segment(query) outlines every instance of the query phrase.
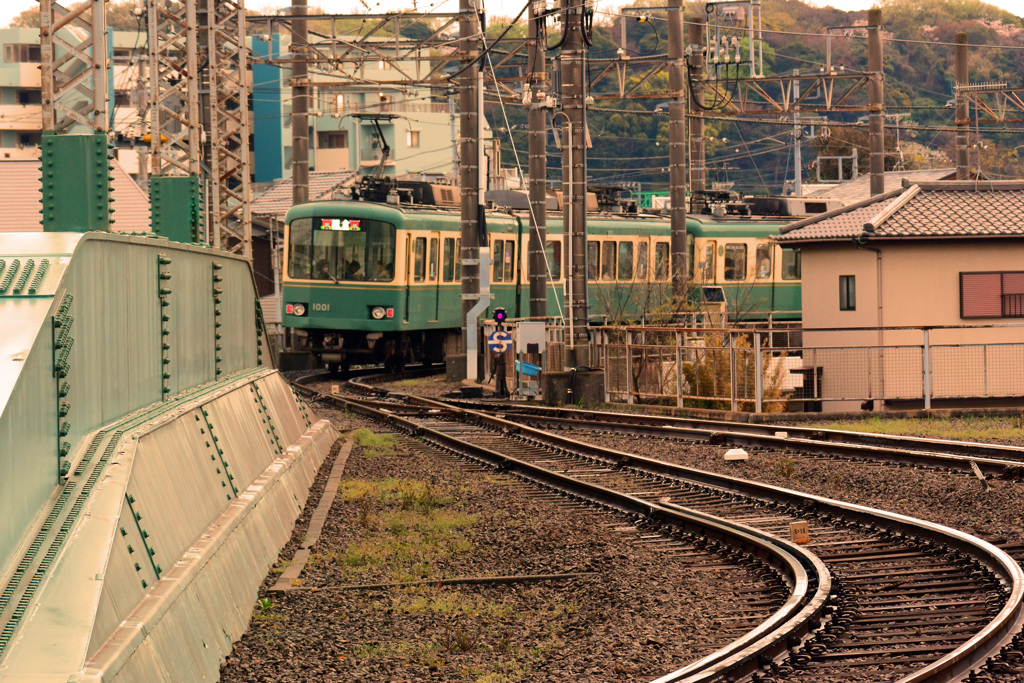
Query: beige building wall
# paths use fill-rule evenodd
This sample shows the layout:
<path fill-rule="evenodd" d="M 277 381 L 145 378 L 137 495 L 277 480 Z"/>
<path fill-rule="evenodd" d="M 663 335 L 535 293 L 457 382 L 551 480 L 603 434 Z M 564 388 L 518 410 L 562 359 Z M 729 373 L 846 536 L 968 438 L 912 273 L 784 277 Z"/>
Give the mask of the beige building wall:
<path fill-rule="evenodd" d="M 805 352 L 804 366 L 819 368 L 822 395 L 846 399 L 824 402 L 823 410 L 857 410 L 864 398 L 911 399 L 923 397 L 923 355 L 924 333 L 919 329 L 880 331 L 848 328 L 964 326 L 992 325 L 988 328 L 930 330 L 929 346 L 961 345 L 954 349 L 932 348 L 930 381 L 932 398 L 1024 395 L 1024 386 L 1015 368 L 1024 367 L 1024 348 L 997 345 L 1024 343 L 1024 319 L 961 319 L 959 273 L 1024 270 L 1024 240 L 953 240 L 894 243 L 869 243 L 865 246 L 881 249 L 881 308 L 879 304 L 879 260 L 876 252 L 857 248 L 850 242 L 803 247 L 802 297 L 804 329 L 842 328 L 804 333 L 804 347 L 818 350 Z M 852 274 L 856 279 L 856 310 L 839 311 L 839 277 Z M 904 347 L 867 351 L 830 349 L 830 347 Z"/>

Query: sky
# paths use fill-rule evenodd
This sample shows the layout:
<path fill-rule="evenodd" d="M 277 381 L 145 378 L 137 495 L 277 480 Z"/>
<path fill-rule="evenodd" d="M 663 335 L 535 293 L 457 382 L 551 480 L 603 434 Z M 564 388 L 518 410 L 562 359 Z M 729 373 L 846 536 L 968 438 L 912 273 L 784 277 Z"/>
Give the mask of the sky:
<path fill-rule="evenodd" d="M 364 11 L 385 12 L 415 6 L 421 11 L 435 10 L 453 12 L 458 9 L 458 0 L 308 0 L 309 4 L 320 5 L 325 11 L 340 14 Z M 7 27 L 12 19 L 26 9 L 38 5 L 38 0 L 0 0 L 0 27 Z M 489 15 L 515 16 L 525 3 L 524 0 L 484 0 Z M 870 8 L 876 0 L 806 0 L 812 5 L 829 6 L 848 11 Z M 246 0 L 246 8 L 259 10 L 272 9 L 290 6 L 290 0 Z M 985 0 L 990 4 L 997 6 L 1019 16 L 1024 16 L 1024 0 Z M 598 10 L 610 11 L 623 2 L 613 0 L 598 0 Z M 72 4 L 70 0 L 64 4 Z"/>

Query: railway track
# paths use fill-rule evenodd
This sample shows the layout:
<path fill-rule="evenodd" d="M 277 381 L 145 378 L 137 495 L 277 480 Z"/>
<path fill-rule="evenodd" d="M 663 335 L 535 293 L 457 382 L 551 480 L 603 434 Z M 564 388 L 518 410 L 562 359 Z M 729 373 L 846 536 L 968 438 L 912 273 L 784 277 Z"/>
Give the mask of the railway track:
<path fill-rule="evenodd" d="M 448 451 L 514 473 L 558 493 L 630 515 L 638 525 L 652 527 L 683 552 L 711 550 L 737 566 L 757 566 L 790 591 L 788 597 L 755 595 L 750 602 L 764 612 L 748 620 L 752 629 L 708 657 L 658 679 L 660 683 L 674 681 L 749 680 L 769 681 L 896 680 L 902 681 L 979 680 L 1012 666 L 1019 638 L 1024 576 L 1017 562 L 996 547 L 955 530 L 898 515 L 690 469 L 588 445 L 491 415 L 421 399 L 411 402 L 331 398 Z M 810 542 L 801 548 L 787 541 L 793 523 L 807 523 Z"/>
<path fill-rule="evenodd" d="M 788 425 L 778 426 L 661 416 L 518 405 L 505 403 L 474 404 L 464 401 L 446 401 L 455 407 L 484 410 L 498 414 L 511 421 L 552 430 L 581 429 L 598 432 L 705 443 L 722 446 L 769 450 L 775 452 L 793 452 L 834 458 L 839 457 L 952 470 L 980 476 L 1024 476 L 1024 450 L 1005 445 L 937 440 L 925 438 L 816 429 Z"/>

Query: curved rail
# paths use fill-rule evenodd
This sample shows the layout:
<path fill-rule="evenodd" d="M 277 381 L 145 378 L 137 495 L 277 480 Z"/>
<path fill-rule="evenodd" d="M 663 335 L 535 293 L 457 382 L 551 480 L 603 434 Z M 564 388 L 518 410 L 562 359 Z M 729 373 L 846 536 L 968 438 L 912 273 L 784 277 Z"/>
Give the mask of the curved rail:
<path fill-rule="evenodd" d="M 1024 573 L 1016 562 L 1003 551 L 990 544 L 955 529 L 896 514 L 833 500 L 818 496 L 697 470 L 581 443 L 476 410 L 459 409 L 482 424 L 584 457 L 596 458 L 615 465 L 758 498 L 781 499 L 794 508 L 823 517 L 837 516 L 871 526 L 881 526 L 898 535 L 907 535 L 955 549 L 981 563 L 998 578 L 1005 600 L 998 612 L 982 630 L 939 659 L 900 679 L 900 683 L 954 680 L 977 668 L 984 659 L 994 657 L 1024 623 Z M 422 398 L 403 396 L 408 400 L 428 410 L 445 411 L 453 409 L 449 404 Z M 704 673 L 694 671 L 689 678 L 688 667 L 658 681 L 705 681 Z M 737 645 L 730 656 L 723 654 L 715 658 L 715 663 L 725 665 L 730 657 L 744 657 L 743 650 Z M 661 507 L 640 501 L 653 515 Z M 392 413 L 383 418 L 389 421 L 399 419 Z"/>
<path fill-rule="evenodd" d="M 580 496 L 627 514 L 646 518 L 688 534 L 695 534 L 714 542 L 726 544 L 762 561 L 776 569 L 790 587 L 790 597 L 776 612 L 758 626 L 729 644 L 680 670 L 659 678 L 660 683 L 685 682 L 689 683 L 708 682 L 727 676 L 743 676 L 758 670 L 760 661 L 781 656 L 796 642 L 821 625 L 831 588 L 831 577 L 823 562 L 816 556 L 800 546 L 741 523 L 723 519 L 692 509 L 661 505 L 558 473 L 425 427 L 414 420 L 368 402 L 319 393 L 320 398 L 344 403 L 348 409 L 424 439 L 446 450 L 454 451 L 553 489 Z M 427 410 L 448 410 L 443 404 L 431 402 Z"/>
<path fill-rule="evenodd" d="M 615 458 L 618 466 L 631 467 L 654 474 L 686 480 L 712 487 L 726 489 L 756 497 L 770 496 L 818 515 L 852 518 L 866 524 L 884 524 L 898 533 L 916 536 L 957 549 L 979 561 L 998 577 L 1006 593 L 1006 603 L 983 630 L 952 651 L 931 664 L 901 679 L 898 683 L 921 683 L 925 681 L 947 681 L 966 674 L 984 659 L 995 656 L 1012 635 L 1020 630 L 1024 620 L 1024 572 L 1016 561 L 1002 550 L 987 542 L 952 528 L 898 514 L 843 502 L 811 494 L 776 487 L 685 467 L 600 447 L 585 444 L 478 411 L 467 411 L 483 422 L 501 430 L 518 430 L 521 435 L 580 455 L 605 459 Z M 445 405 L 428 399 L 414 399 L 417 403 Z"/>

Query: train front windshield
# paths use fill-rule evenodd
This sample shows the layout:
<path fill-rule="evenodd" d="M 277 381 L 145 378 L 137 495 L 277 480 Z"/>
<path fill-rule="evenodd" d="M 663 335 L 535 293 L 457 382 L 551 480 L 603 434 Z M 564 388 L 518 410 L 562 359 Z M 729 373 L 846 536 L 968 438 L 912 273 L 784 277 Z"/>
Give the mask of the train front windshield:
<path fill-rule="evenodd" d="M 362 281 L 389 282 L 394 280 L 396 230 L 394 225 L 381 221 L 331 216 L 295 219 L 290 223 L 288 275 L 294 279 L 310 279 L 334 281 Z"/>

